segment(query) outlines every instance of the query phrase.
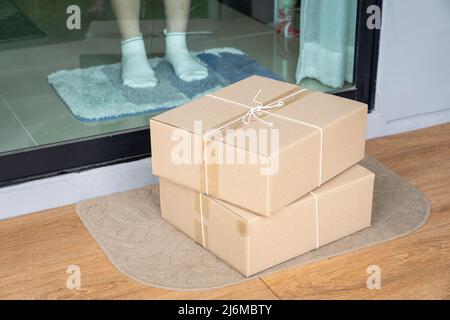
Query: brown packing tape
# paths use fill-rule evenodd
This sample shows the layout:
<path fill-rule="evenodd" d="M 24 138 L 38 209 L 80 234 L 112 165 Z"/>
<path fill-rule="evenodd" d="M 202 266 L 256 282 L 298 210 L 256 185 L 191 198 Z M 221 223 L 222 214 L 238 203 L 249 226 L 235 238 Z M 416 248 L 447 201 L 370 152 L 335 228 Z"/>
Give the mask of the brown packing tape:
<path fill-rule="evenodd" d="M 193 194 L 194 200 L 194 212 L 196 217 L 199 217 L 200 213 L 200 199 L 199 195 L 195 192 L 193 192 L 194 196 Z"/>
<path fill-rule="evenodd" d="M 206 183 L 206 179 L 205 174 L 206 176 L 205 169 L 205 154 L 206 146 L 206 142 L 202 137 L 201 150 L 201 154 L 202 158 L 201 160 L 201 164 L 199 167 L 200 172 L 199 173 L 199 189 L 200 193 L 206 193 L 207 189 Z"/>
<path fill-rule="evenodd" d="M 205 160 L 203 156 L 202 163 L 204 164 L 200 168 L 200 192 L 208 194 L 216 197 L 220 197 L 219 190 L 219 176 L 218 174 L 219 166 L 217 162 L 213 163 L 205 163 Z M 290 90 L 283 94 L 264 102 L 263 105 L 267 105 L 283 99 L 284 103 L 283 106 L 272 109 L 275 111 L 285 107 L 291 103 L 305 97 L 311 93 L 309 90 L 296 95 L 292 94 L 302 89 L 299 87 Z M 239 129 L 245 124 L 241 121 L 235 121 L 244 116 L 246 112 L 243 113 L 219 124 L 210 129 L 212 130 L 226 126 L 222 129 L 232 129 L 234 130 Z M 202 137 L 202 148 L 201 153 L 204 157 L 207 145 L 209 146 L 214 137 L 213 135 L 210 137 Z M 260 119 L 274 112 L 265 112 L 257 115 Z M 287 96 L 289 98 L 282 99 Z M 289 97 L 290 95 L 294 96 Z"/>
<path fill-rule="evenodd" d="M 206 223 L 206 225 L 209 219 L 209 198 L 205 195 L 204 194 L 201 196 L 202 208 L 204 220 Z"/>
<path fill-rule="evenodd" d="M 209 201 L 208 197 L 203 194 L 199 193 L 194 193 L 194 211 L 196 215 L 194 221 L 194 240 L 199 243 L 207 247 L 209 242 L 208 224 L 209 214 Z M 202 226 L 202 220 L 203 222 L 203 229 Z M 203 243 L 203 238 L 204 240 L 205 243 Z"/>
<path fill-rule="evenodd" d="M 194 211 L 195 215 L 193 223 L 194 223 L 194 240 L 199 243 L 202 244 L 202 238 L 203 240 L 202 233 L 201 219 L 200 214 L 201 216 L 200 209 L 200 195 L 194 192 L 193 194 L 194 200 Z"/>
<path fill-rule="evenodd" d="M 196 218 L 194 220 L 194 240 L 198 243 L 202 244 L 203 241 L 202 232 L 201 222 L 200 219 Z"/>
<path fill-rule="evenodd" d="M 283 94 L 269 100 L 263 102 L 263 105 L 267 105 L 275 102 L 279 100 L 283 100 L 284 102 L 283 106 L 277 107 L 272 109 L 268 112 L 258 114 L 258 118 L 262 118 L 272 113 L 276 113 L 276 111 L 286 107 L 293 102 L 301 99 L 312 93 L 312 92 L 308 90 L 297 95 L 293 95 L 285 100 L 282 98 L 289 96 L 302 89 L 299 87 L 295 88 L 290 90 Z M 240 121 L 232 122 L 239 119 L 243 117 L 248 111 L 248 110 L 238 115 L 220 123 L 216 125 L 209 130 L 217 129 L 222 127 L 231 122 L 231 124 L 222 129 L 230 128 L 231 129 L 238 129 L 245 125 Z"/>
<path fill-rule="evenodd" d="M 199 192 L 202 193 L 206 193 L 205 172 L 205 167 L 204 169 L 205 163 L 204 165 L 204 160 L 202 157 L 201 163 L 202 164 L 198 166 L 200 171 L 199 174 Z M 201 154 L 203 158 L 205 148 L 205 144 L 204 139 L 201 144 Z"/>
<path fill-rule="evenodd" d="M 288 98 L 284 99 L 283 98 L 289 96 L 302 89 L 301 87 L 296 87 L 279 96 L 278 96 L 267 101 L 264 101 L 263 104 L 266 105 L 270 104 L 279 100 L 283 100 L 284 101 L 284 105 L 283 107 L 288 105 L 293 102 L 305 97 L 306 96 L 312 93 L 311 91 L 305 91 L 297 95 L 294 95 Z"/>
<path fill-rule="evenodd" d="M 201 223 L 201 221 L 197 219 L 195 219 L 194 222 L 194 240 L 198 243 L 207 248 L 209 247 L 209 238 L 208 225 L 204 225 L 203 227 L 203 231 L 202 231 Z M 203 243 L 203 236 L 205 241 L 204 246 Z M 205 234 L 203 235 L 202 236 L 202 232 Z"/>
<path fill-rule="evenodd" d="M 202 160 L 203 165 L 200 166 L 200 170 L 201 170 L 199 175 L 200 179 L 200 192 L 219 197 L 219 177 L 218 172 L 219 166 L 216 160 L 214 163 L 206 163 L 209 161 L 205 161 L 204 157 Z M 203 140 L 202 147 L 202 155 L 205 155 L 205 150 L 211 151 L 211 156 L 215 157 L 216 150 L 211 149 L 212 141 Z M 207 175 L 207 181 L 205 180 Z"/>
<path fill-rule="evenodd" d="M 249 227 L 247 221 L 241 220 L 240 219 L 237 223 L 237 228 L 240 236 L 243 237 L 249 237 Z"/>
<path fill-rule="evenodd" d="M 216 162 L 211 164 L 207 164 L 207 169 L 208 179 L 206 182 L 208 185 L 208 194 L 212 195 L 213 196 L 219 197 L 219 176 L 218 174 L 219 166 Z"/>

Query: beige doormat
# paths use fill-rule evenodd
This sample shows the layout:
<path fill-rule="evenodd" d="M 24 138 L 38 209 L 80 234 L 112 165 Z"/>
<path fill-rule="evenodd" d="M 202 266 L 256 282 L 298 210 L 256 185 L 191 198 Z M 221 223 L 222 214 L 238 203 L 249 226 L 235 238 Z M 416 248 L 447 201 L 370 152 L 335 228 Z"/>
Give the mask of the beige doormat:
<path fill-rule="evenodd" d="M 148 187 L 81 202 L 77 206 L 77 212 L 79 217 L 113 264 L 128 277 L 149 286 L 181 290 L 196 290 L 216 288 L 242 281 L 247 279 L 218 259 L 202 247 L 167 223 L 160 218 L 158 186 Z M 429 203 L 420 191 L 372 158 L 366 158 L 361 164 L 376 174 L 372 223 L 371 227 L 293 259 L 253 276 L 257 277 L 280 270 L 309 263 L 342 254 L 389 240 L 408 234 L 423 225 L 428 218 L 430 210 Z"/>

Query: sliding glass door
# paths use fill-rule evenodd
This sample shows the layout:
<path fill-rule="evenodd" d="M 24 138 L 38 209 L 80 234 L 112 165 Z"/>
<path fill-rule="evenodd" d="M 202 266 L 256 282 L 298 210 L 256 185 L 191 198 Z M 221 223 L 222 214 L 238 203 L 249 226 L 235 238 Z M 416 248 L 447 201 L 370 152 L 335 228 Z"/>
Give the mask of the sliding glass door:
<path fill-rule="evenodd" d="M 103 0 L 68 1 L 64 0 L 0 0 L 0 185 L 7 185 L 41 177 L 146 157 L 150 155 L 148 121 L 151 116 L 254 74 L 265 76 L 371 103 L 374 89 L 378 31 L 366 28 L 367 7 L 372 4 L 381 5 L 380 1 L 345 0 L 341 1 L 313 0 L 294 1 L 270 0 L 257 1 L 209 0 L 182 1 L 187 7 L 187 11 L 175 9 L 170 0 L 123 0 L 120 9 L 115 1 Z M 133 65 L 137 50 L 144 52 L 145 60 Z M 182 30 L 187 32 L 187 42 L 183 43 Z M 128 51 L 130 59 L 121 64 Z M 187 29 L 183 30 L 183 21 L 186 17 Z"/>

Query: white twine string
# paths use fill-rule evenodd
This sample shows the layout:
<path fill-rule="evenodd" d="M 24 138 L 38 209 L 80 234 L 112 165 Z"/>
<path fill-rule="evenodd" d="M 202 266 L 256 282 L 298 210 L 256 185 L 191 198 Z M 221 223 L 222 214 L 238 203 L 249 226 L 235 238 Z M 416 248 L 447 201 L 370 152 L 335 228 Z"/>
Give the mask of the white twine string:
<path fill-rule="evenodd" d="M 266 110 L 274 108 L 278 108 L 284 106 L 284 100 L 301 93 L 307 91 L 307 89 L 302 89 L 280 99 L 266 105 L 256 99 L 258 98 L 263 89 L 259 89 L 256 94 L 252 100 L 254 102 L 258 104 L 253 107 L 237 102 L 224 98 L 210 94 L 205 95 L 207 96 L 230 103 L 238 105 L 249 109 L 247 113 L 243 116 L 226 123 L 219 127 L 212 130 L 205 135 L 203 137 L 204 148 L 203 153 L 204 168 L 205 184 L 205 193 L 209 196 L 208 181 L 208 174 L 206 154 L 206 149 L 208 137 L 221 130 L 236 122 L 241 121 L 245 124 L 249 124 L 252 118 L 254 118 L 265 124 L 269 126 L 273 126 L 273 123 L 264 120 L 258 117 L 257 113 L 262 112 L 272 114 L 264 110 Z"/>
<path fill-rule="evenodd" d="M 258 112 L 261 112 L 265 110 L 282 107 L 285 103 L 284 100 L 286 100 L 293 96 L 297 95 L 308 90 L 309 89 L 302 89 L 295 92 L 287 96 L 281 98 L 275 101 L 265 105 L 260 101 L 256 100 L 262 91 L 260 88 L 252 100 L 258 105 L 252 107 L 244 104 L 211 94 L 207 94 L 207 96 L 230 103 L 245 107 L 249 109 L 246 114 L 239 118 L 229 122 L 212 131 L 214 132 L 228 126 L 236 121 L 241 120 L 245 124 L 249 124 L 253 118 L 254 118 L 270 126 L 274 124 L 264 120 L 258 117 Z"/>
<path fill-rule="evenodd" d="M 319 248 L 319 211 L 318 199 L 317 195 L 313 192 L 310 192 L 310 194 L 314 197 L 315 201 L 315 207 L 316 225 L 316 249 Z"/>
<path fill-rule="evenodd" d="M 323 129 L 320 127 L 309 123 L 294 119 L 289 118 L 281 115 L 268 112 L 264 111 L 261 111 L 261 112 L 270 114 L 271 115 L 278 117 L 285 120 L 297 123 L 314 128 L 315 129 L 319 130 L 320 134 L 320 148 L 319 161 L 319 165 L 318 186 L 322 185 L 322 172 L 323 152 Z"/>
<path fill-rule="evenodd" d="M 261 110 L 265 110 L 284 106 L 284 101 L 280 99 L 274 103 L 273 103 L 266 105 L 259 101 L 257 99 L 259 95 L 262 91 L 260 88 L 252 100 L 254 102 L 258 104 L 254 107 L 250 108 L 248 112 L 242 117 L 242 123 L 247 124 L 251 122 L 252 118 L 254 118 L 265 124 L 269 126 L 273 126 L 273 123 L 271 122 L 266 121 L 259 118 L 257 113 L 263 111 Z"/>
<path fill-rule="evenodd" d="M 323 152 L 323 129 L 320 127 L 313 124 L 290 118 L 274 113 L 266 111 L 274 108 L 278 108 L 284 105 L 284 101 L 294 96 L 303 93 L 309 89 L 301 89 L 295 92 L 266 105 L 257 100 L 258 97 L 262 91 L 260 88 L 252 100 L 258 105 L 252 107 L 244 104 L 211 94 L 207 94 L 206 96 L 250 109 L 247 113 L 243 116 L 229 122 L 211 131 L 207 134 L 204 137 L 205 148 L 203 153 L 204 157 L 205 169 L 204 168 L 205 174 L 206 194 L 208 194 L 208 185 L 207 181 L 208 175 L 206 161 L 206 143 L 207 137 L 240 120 L 245 124 L 250 124 L 252 117 L 270 126 L 274 124 L 263 120 L 256 116 L 258 112 L 269 114 L 276 117 L 310 127 L 320 131 L 320 147 L 318 185 L 322 185 L 322 174 Z"/>
<path fill-rule="evenodd" d="M 323 149 L 323 129 L 320 127 L 313 124 L 290 118 L 274 113 L 266 111 L 274 108 L 278 108 L 284 106 L 285 101 L 291 97 L 306 91 L 308 89 L 302 89 L 266 105 L 257 100 L 258 97 L 262 91 L 260 88 L 252 100 L 258 104 L 253 107 L 237 102 L 221 97 L 210 94 L 207 94 L 206 96 L 244 107 L 249 109 L 246 114 L 219 127 L 212 130 L 203 137 L 204 146 L 203 155 L 205 179 L 205 191 L 206 195 L 209 195 L 208 184 L 208 174 L 206 154 L 206 143 L 209 136 L 238 121 L 241 121 L 245 124 L 249 124 L 253 118 L 254 118 L 272 127 L 273 122 L 268 122 L 258 117 L 259 112 L 277 117 L 289 121 L 314 128 L 320 132 L 320 152 L 319 175 L 319 187 L 322 183 L 322 171 Z M 316 249 L 319 248 L 320 240 L 319 231 L 319 213 L 318 196 L 313 192 L 309 193 L 314 197 L 315 201 L 316 231 Z M 202 243 L 203 247 L 206 247 L 204 228 L 204 223 L 202 197 L 202 193 L 199 193 L 200 205 L 200 217 L 202 237 Z"/>

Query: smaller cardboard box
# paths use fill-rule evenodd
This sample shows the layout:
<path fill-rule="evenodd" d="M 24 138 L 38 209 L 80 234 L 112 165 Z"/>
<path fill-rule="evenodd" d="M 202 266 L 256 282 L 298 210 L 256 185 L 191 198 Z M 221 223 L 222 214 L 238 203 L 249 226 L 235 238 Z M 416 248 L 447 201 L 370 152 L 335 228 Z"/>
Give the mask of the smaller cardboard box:
<path fill-rule="evenodd" d="M 150 119 L 153 174 L 171 180 L 195 190 L 229 202 L 262 216 L 270 216 L 363 159 L 364 155 L 367 106 L 362 103 L 328 94 L 307 90 L 291 84 L 257 76 L 253 76 Z"/>
<path fill-rule="evenodd" d="M 161 217 L 205 247 L 222 260 L 246 276 L 252 275 L 314 249 L 370 226 L 371 218 L 374 174 L 361 166 L 356 165 L 290 205 L 271 217 L 262 217 L 228 203 L 189 189 L 164 179 L 160 179 Z"/>

